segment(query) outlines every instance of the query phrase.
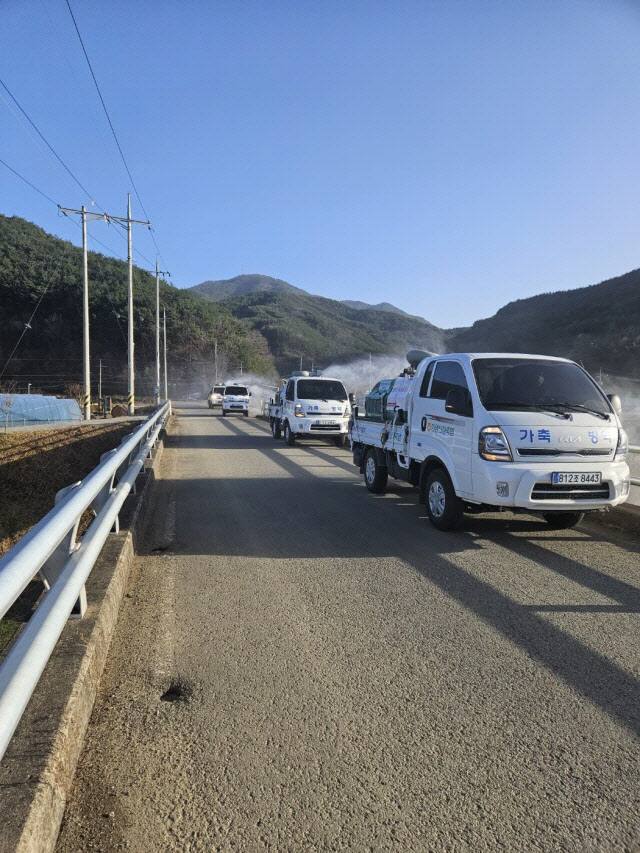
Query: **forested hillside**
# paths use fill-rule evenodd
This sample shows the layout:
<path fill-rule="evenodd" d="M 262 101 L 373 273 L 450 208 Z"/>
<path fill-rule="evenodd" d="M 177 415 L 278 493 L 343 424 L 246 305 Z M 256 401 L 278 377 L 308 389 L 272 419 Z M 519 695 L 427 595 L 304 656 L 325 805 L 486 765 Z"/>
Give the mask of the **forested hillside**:
<path fill-rule="evenodd" d="M 66 383 L 77 381 L 82 377 L 82 250 L 71 243 L 54 237 L 22 218 L 0 216 L 0 371 L 5 370 L 0 383 L 16 380 L 24 387 L 29 380 L 35 390 L 62 392 Z M 274 366 L 265 339 L 218 304 L 206 302 L 163 282 L 161 286 L 161 304 L 167 310 L 169 378 L 175 382 L 213 381 L 214 341 L 218 342 L 220 368 L 235 371 L 242 362 L 245 369 L 264 374 L 274 374 Z M 90 330 L 93 384 L 97 385 L 98 358 L 103 358 L 104 393 L 118 393 L 126 390 L 127 344 L 127 263 L 91 251 L 88 258 L 89 274 Z M 151 394 L 155 381 L 155 276 L 135 267 L 134 272 L 134 318 L 137 392 Z M 6 363 L 37 305 L 37 310 L 11 361 Z"/>
<path fill-rule="evenodd" d="M 592 286 L 566 291 L 548 293 L 510 303 L 498 311 L 493 317 L 475 322 L 470 328 L 456 331 L 450 335 L 448 346 L 450 350 L 467 351 L 508 351 L 537 353 L 564 356 L 583 362 L 585 367 L 595 373 L 601 369 L 621 376 L 640 377 L 640 269 Z"/>
<path fill-rule="evenodd" d="M 426 321 L 403 314 L 370 309 L 352 308 L 341 302 L 320 297 L 293 293 L 256 293 L 227 300 L 223 303 L 235 316 L 247 322 L 265 337 L 274 356 L 279 372 L 283 375 L 299 365 L 301 355 L 306 368 L 312 360 L 320 368 L 333 361 L 343 361 L 370 353 L 375 354 L 401 353 L 408 348 L 415 347 L 438 351 L 442 350 L 442 335 L 440 330 Z"/>

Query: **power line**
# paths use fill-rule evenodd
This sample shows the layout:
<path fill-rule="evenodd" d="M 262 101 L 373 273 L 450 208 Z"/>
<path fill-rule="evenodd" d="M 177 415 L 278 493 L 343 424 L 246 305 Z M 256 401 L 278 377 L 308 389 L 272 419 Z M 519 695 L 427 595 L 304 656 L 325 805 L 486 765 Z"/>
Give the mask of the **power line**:
<path fill-rule="evenodd" d="M 39 299 L 29 320 L 24 326 L 23 330 L 19 338 L 0 375 L 0 379 L 3 376 L 14 354 L 22 340 L 27 330 L 32 328 L 31 323 L 50 285 L 51 281 L 47 284 Z"/>
<path fill-rule="evenodd" d="M 99 97 L 101 103 L 110 128 L 117 147 L 133 189 L 146 219 L 150 219 L 143 204 L 116 133 L 102 94 L 85 46 L 77 23 L 71 7 L 70 0 L 66 0 L 67 5 L 77 34 Z M 153 230 L 151 230 L 152 238 L 158 254 L 164 266 L 166 266 L 159 249 Z"/>
<path fill-rule="evenodd" d="M 57 203 L 46 194 L 33 184 L 4 161 L 0 159 L 0 163 L 6 167 L 10 171 L 42 196 L 53 204 L 57 206 Z"/>
<path fill-rule="evenodd" d="M 78 179 L 58 154 L 34 123 L 8 88 L 4 82 L 0 79 L 0 83 L 11 98 L 18 108 L 40 137 L 71 177 L 93 203 L 101 209 L 93 197 Z"/>

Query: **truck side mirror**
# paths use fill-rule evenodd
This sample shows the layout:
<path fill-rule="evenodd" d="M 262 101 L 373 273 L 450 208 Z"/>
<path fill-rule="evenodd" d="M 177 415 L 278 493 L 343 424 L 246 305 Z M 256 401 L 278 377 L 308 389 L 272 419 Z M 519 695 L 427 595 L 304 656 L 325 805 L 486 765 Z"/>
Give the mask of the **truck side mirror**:
<path fill-rule="evenodd" d="M 445 410 L 450 413 L 470 418 L 473 414 L 473 410 L 470 397 L 469 392 L 461 388 L 453 388 L 448 391 L 445 401 Z"/>
<path fill-rule="evenodd" d="M 348 396 L 349 402 L 351 406 L 351 407 L 355 406 L 356 399 L 354 393 L 349 393 Z"/>
<path fill-rule="evenodd" d="M 607 397 L 616 415 L 621 415 L 622 411 L 622 405 L 620 397 L 616 394 L 608 394 Z"/>

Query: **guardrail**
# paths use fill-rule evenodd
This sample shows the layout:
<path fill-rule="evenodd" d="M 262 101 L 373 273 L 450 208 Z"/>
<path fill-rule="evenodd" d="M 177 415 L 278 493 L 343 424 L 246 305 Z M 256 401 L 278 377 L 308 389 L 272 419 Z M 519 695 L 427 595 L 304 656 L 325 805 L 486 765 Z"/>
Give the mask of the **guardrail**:
<path fill-rule="evenodd" d="M 130 435 L 123 438 L 120 447 L 102 455 L 100 464 L 83 480 L 58 492 L 55 507 L 0 560 L 0 618 L 4 614 L 36 575 L 40 574 L 48 590 L 0 668 L 0 760 L 3 755 L 74 606 L 79 617 L 83 616 L 86 608 L 85 583 L 110 532 L 119 532 L 119 513 L 127 496 L 135 490 L 135 481 L 151 451 L 170 412 L 168 401 Z M 76 542 L 81 516 L 89 508 L 96 515 L 80 540 Z"/>
<path fill-rule="evenodd" d="M 631 453 L 640 454 L 640 446 L 629 445 L 629 452 Z M 634 478 L 632 477 L 630 481 L 632 486 L 640 486 L 640 478 Z"/>

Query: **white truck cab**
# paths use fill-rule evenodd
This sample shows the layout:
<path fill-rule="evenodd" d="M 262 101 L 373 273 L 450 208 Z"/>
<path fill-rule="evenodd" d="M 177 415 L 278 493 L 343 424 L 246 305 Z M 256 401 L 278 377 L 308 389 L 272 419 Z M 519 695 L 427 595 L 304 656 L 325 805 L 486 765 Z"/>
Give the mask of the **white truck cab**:
<path fill-rule="evenodd" d="M 329 437 L 339 446 L 344 446 L 347 438 L 348 423 L 351 412 L 351 405 L 343 383 L 339 380 L 303 371 L 295 372 L 278 392 L 270 407 L 270 423 L 273 436 L 277 439 L 282 433 L 287 444 L 292 447 L 297 438 L 310 437 Z"/>
<path fill-rule="evenodd" d="M 251 394 L 246 385 L 238 384 L 229 384 L 225 386 L 222 402 L 222 416 L 235 413 L 242 414 L 247 418 L 249 415 L 249 399 Z"/>
<path fill-rule="evenodd" d="M 390 421 L 353 418 L 350 432 L 355 464 L 360 466 L 370 491 L 384 491 L 388 475 L 419 486 L 431 522 L 441 530 L 456 526 L 464 511 L 511 509 L 540 513 L 552 528 L 565 528 L 577 525 L 585 511 L 601 510 L 621 503 L 629 496 L 630 476 L 626 459 L 628 440 L 620 420 L 620 400 L 614 395 L 607 397 L 583 368 L 566 359 L 535 355 L 495 353 L 476 354 L 460 353 L 424 358 L 418 363 L 404 409 L 396 408 Z"/>
<path fill-rule="evenodd" d="M 212 385 L 207 398 L 208 407 L 211 409 L 217 407 L 221 407 L 222 405 L 225 387 L 224 385 Z"/>

